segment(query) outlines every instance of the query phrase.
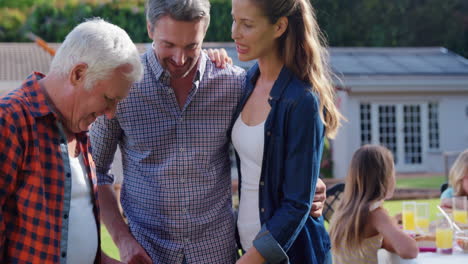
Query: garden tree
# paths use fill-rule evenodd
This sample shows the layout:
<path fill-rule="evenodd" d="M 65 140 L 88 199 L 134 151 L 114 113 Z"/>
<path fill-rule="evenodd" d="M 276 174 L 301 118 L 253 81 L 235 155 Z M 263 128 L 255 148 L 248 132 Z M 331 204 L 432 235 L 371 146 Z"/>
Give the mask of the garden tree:
<path fill-rule="evenodd" d="M 404 46 L 443 46 L 468 58 L 468 0 L 392 0 L 388 1 L 376 0 L 310 0 L 317 12 L 318 21 L 328 40 L 330 46 L 385 46 L 389 47 Z M 31 31 L 50 42 L 61 42 L 68 31 L 77 23 L 81 22 L 86 18 L 97 16 L 101 17 L 124 28 L 130 35 L 135 42 L 148 42 L 145 25 L 144 4 L 145 0 L 129 0 L 125 1 L 113 0 L 0 0 L 0 41 L 25 41 L 24 32 Z M 230 32 L 232 20 L 230 12 L 231 6 L 231 0 L 211 0 L 211 23 L 204 41 L 231 41 Z M 28 13 L 19 14 L 17 10 L 13 13 L 11 8 L 2 13 L 2 7 L 26 8 Z M 22 25 L 27 16 L 26 24 Z"/>
<path fill-rule="evenodd" d="M 468 0 L 394 0 L 390 1 L 370 0 L 310 0 L 316 9 L 319 23 L 326 35 L 331 46 L 386 46 L 390 47 L 399 46 L 442 46 L 468 57 Z"/>

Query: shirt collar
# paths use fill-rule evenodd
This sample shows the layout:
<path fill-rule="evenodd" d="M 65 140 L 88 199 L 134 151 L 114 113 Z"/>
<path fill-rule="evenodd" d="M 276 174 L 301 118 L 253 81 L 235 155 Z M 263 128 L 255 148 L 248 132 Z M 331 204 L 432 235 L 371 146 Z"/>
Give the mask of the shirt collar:
<path fill-rule="evenodd" d="M 48 104 L 46 95 L 38 81 L 45 77 L 45 75 L 39 72 L 34 72 L 22 83 L 22 88 L 26 97 L 27 105 L 33 117 L 37 118 L 40 117 L 46 116 L 51 114 L 55 116 L 55 114 L 49 104 Z"/>
<path fill-rule="evenodd" d="M 157 80 L 159 80 L 168 85 L 169 85 L 170 77 L 169 73 L 163 68 L 159 62 L 153 49 L 151 48 L 147 50 L 148 58 L 148 64 L 150 68 Z M 197 71 L 194 78 L 194 83 L 200 83 L 202 78 L 204 75 L 208 58 L 208 55 L 204 52 L 202 50 L 199 58 L 199 62 L 196 67 L 197 67 Z"/>
<path fill-rule="evenodd" d="M 58 115 L 53 109 L 49 102 L 48 96 L 44 90 L 39 83 L 39 79 L 40 80 L 46 76 L 39 72 L 33 72 L 23 83 L 22 85 L 25 95 L 27 103 L 27 107 L 29 108 L 31 114 L 34 118 L 38 118 L 48 116 L 52 116 L 56 121 L 60 122 Z M 75 133 L 78 139 L 82 144 L 86 143 L 87 139 L 87 130 L 79 133 Z"/>
<path fill-rule="evenodd" d="M 289 82 L 293 75 L 291 71 L 285 66 L 283 66 L 277 79 L 274 83 L 274 84 L 270 92 L 270 99 L 277 100 L 280 98 L 285 88 Z M 260 74 L 258 63 L 257 63 L 248 71 L 247 75 L 247 79 L 249 80 L 252 90 L 254 88 Z"/>

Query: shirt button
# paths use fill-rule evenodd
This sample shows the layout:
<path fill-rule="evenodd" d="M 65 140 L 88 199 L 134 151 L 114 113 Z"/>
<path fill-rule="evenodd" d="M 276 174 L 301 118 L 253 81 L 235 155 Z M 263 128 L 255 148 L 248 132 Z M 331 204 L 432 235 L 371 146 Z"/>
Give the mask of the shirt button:
<path fill-rule="evenodd" d="M 190 241 L 190 239 L 188 238 L 186 238 L 184 239 L 186 243 L 189 243 Z"/>
<path fill-rule="evenodd" d="M 260 181 L 260 185 L 263 186 L 264 186 L 264 181 Z"/>
<path fill-rule="evenodd" d="M 261 212 L 264 213 L 265 211 L 265 209 L 263 208 L 261 208 Z"/>
<path fill-rule="evenodd" d="M 271 134 L 271 132 L 269 131 L 267 131 L 267 136 L 270 136 Z"/>
<path fill-rule="evenodd" d="M 66 219 L 68 219 L 68 214 L 64 214 L 63 218 Z"/>
<path fill-rule="evenodd" d="M 71 176 L 71 174 L 70 173 L 66 173 L 66 177 L 70 178 Z"/>
<path fill-rule="evenodd" d="M 65 258 L 67 254 L 65 253 L 67 252 L 62 252 L 61 254 L 62 258 Z"/>
<path fill-rule="evenodd" d="M 180 182 L 183 183 L 185 182 L 185 179 L 184 178 L 180 178 Z"/>
<path fill-rule="evenodd" d="M 183 213 L 187 213 L 187 209 L 185 208 L 182 209 Z"/>
<path fill-rule="evenodd" d="M 182 146 L 180 149 L 180 152 L 184 152 L 184 148 Z"/>

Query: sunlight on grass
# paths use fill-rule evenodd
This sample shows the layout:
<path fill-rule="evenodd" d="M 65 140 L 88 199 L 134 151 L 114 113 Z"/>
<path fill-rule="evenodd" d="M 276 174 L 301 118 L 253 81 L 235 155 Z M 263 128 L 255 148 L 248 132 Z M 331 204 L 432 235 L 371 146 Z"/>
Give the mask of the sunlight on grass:
<path fill-rule="evenodd" d="M 446 180 L 445 176 L 439 175 L 441 176 L 422 177 L 406 178 L 397 178 L 397 188 L 426 188 L 439 189 L 442 184 L 446 182 Z"/>
<path fill-rule="evenodd" d="M 405 200 L 396 200 L 394 201 L 385 201 L 383 207 L 388 211 L 390 216 L 394 216 L 397 214 L 401 213 L 402 209 L 402 204 Z M 429 205 L 429 221 L 433 221 L 436 220 L 438 210 L 436 206 L 440 203 L 440 199 L 422 199 L 420 200 L 412 200 L 410 201 L 423 202 L 427 202 Z M 328 231 L 329 229 L 329 223 L 325 222 L 325 226 Z"/>
<path fill-rule="evenodd" d="M 438 210 L 436 206 L 440 203 L 440 199 L 424 199 L 422 200 L 415 200 L 413 201 L 420 202 L 427 202 L 429 205 L 429 220 L 432 221 L 436 219 L 437 214 Z M 403 200 L 399 200 L 395 201 L 385 201 L 384 204 L 384 208 L 387 209 L 390 215 L 393 216 L 399 213 L 401 213 Z"/>
<path fill-rule="evenodd" d="M 120 260 L 119 253 L 118 249 L 113 242 L 111 237 L 104 225 L 101 225 L 101 247 L 104 252 L 111 257 L 116 259 L 119 260 Z"/>

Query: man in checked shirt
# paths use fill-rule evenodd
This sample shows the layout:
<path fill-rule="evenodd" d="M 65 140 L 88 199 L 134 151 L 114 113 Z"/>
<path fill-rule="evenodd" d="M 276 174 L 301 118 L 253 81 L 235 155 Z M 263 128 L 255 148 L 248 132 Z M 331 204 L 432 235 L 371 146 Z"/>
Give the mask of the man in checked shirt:
<path fill-rule="evenodd" d="M 0 99 L 0 263 L 66 263 L 70 264 L 121 263 L 100 252 L 99 209 L 97 202 L 97 182 L 91 157 L 88 151 L 89 144 L 86 131 L 91 123 L 100 115 L 105 115 L 110 119 L 114 115 L 117 103 L 127 96 L 131 84 L 141 78 L 143 70 L 137 48 L 123 29 L 99 19 L 93 19 L 78 25 L 67 36 L 52 61 L 50 70 L 47 76 L 37 72 L 33 73 L 23 82 L 22 86 Z"/>
<path fill-rule="evenodd" d="M 98 118 L 91 128 L 91 139 L 97 172 L 103 221 L 119 249 L 122 261 L 130 263 L 158 263 L 177 264 L 184 263 L 223 264 L 235 262 L 235 222 L 232 212 L 230 167 L 227 132 L 236 106 L 241 97 L 245 73 L 241 68 L 229 65 L 219 69 L 201 50 L 203 40 L 210 21 L 208 0 L 189 1 L 183 0 L 150 0 L 147 4 L 147 28 L 149 37 L 153 40 L 153 46 L 141 57 L 145 68 L 143 80 L 134 84 L 127 98 L 119 103 L 114 119 Z M 112 185 L 114 178 L 109 172 L 118 144 L 122 152 L 124 174 L 121 195 L 122 208 L 128 221 L 127 225 L 120 214 Z M 318 192 L 323 196 L 324 185 L 322 181 Z M 321 202 L 316 213 L 320 214 Z"/>

